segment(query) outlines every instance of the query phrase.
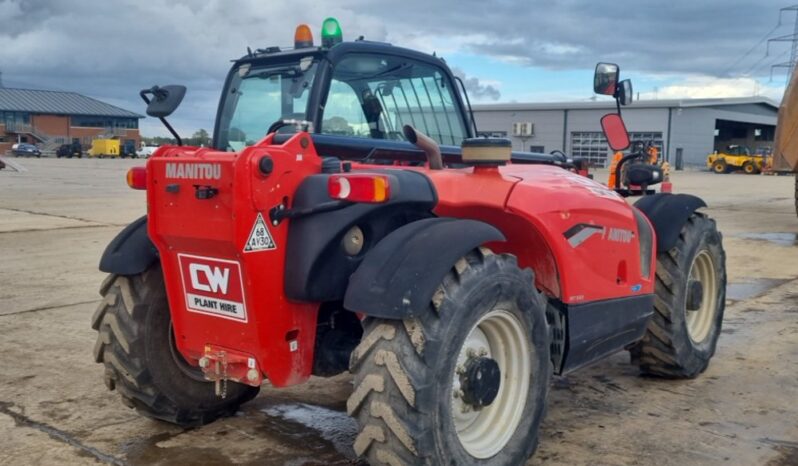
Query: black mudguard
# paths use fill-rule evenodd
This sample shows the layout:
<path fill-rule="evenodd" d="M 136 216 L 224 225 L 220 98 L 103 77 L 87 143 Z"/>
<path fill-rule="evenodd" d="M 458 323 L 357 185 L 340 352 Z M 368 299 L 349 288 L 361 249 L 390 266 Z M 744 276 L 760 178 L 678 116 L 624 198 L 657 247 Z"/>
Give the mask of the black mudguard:
<path fill-rule="evenodd" d="M 692 214 L 698 209 L 707 206 L 703 200 L 695 196 L 686 194 L 659 193 L 643 197 L 635 203 L 635 207 L 642 211 L 653 225 L 657 238 L 657 252 L 668 251 L 675 245 L 682 228 Z"/>
<path fill-rule="evenodd" d="M 404 225 L 422 218 L 433 217 L 431 211 L 436 205 L 437 195 L 431 182 L 424 174 L 408 170 L 368 170 L 391 175 L 391 199 L 382 203 L 356 203 L 340 209 L 318 213 L 293 219 L 289 225 L 285 269 L 285 294 L 290 300 L 313 302 L 339 301 L 343 299 L 350 277 L 357 269 L 373 247 L 380 243 L 384 238 Z M 320 174 L 307 177 L 296 191 L 291 208 L 297 210 L 309 209 L 330 201 L 328 189 L 329 174 Z M 346 255 L 342 246 L 343 237 L 355 225 L 363 231 L 364 242 L 362 251 L 354 256 Z"/>
<path fill-rule="evenodd" d="M 414 316 L 426 311 L 437 288 L 446 274 L 460 258 L 476 247 L 488 242 L 505 240 L 504 235 L 496 228 L 480 221 L 448 218 L 430 218 L 413 222 L 403 226 L 384 238 L 368 253 L 359 267 L 350 278 L 343 305 L 350 310 L 381 318 L 398 319 Z"/>
<path fill-rule="evenodd" d="M 133 275 L 144 272 L 151 264 L 158 260 L 158 252 L 154 245 L 149 238 L 147 232 L 147 217 L 143 216 L 123 229 L 108 245 L 100 261 L 99 269 L 104 272 L 122 275 Z"/>

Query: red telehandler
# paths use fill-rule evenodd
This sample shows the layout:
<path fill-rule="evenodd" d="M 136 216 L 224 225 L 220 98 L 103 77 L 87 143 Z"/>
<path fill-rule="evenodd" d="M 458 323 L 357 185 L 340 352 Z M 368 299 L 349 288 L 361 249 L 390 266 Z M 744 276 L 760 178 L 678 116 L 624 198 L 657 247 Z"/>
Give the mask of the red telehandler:
<path fill-rule="evenodd" d="M 724 311 L 726 277 L 724 252 L 715 222 L 700 211 L 705 202 L 686 194 L 645 195 L 632 207 L 621 194 L 574 172 L 574 163 L 565 157 L 512 153 L 507 139 L 478 138 L 463 87 L 440 58 L 386 44 L 361 40 L 345 43 L 334 19 L 324 23 L 321 46 L 315 46 L 306 25 L 298 28 L 294 49 L 268 48 L 251 52 L 234 62 L 221 95 L 212 148 L 180 146 L 163 146 L 141 167 L 128 172 L 130 187 L 146 190 L 148 213 L 124 229 L 109 245 L 99 267 L 109 274 L 100 291 L 105 298 L 92 319 L 98 334 L 95 359 L 105 365 L 105 383 L 142 415 L 185 426 L 198 426 L 230 414 L 256 395 L 264 379 L 277 388 L 302 383 L 314 374 L 324 376 L 351 371 L 355 383 L 346 408 L 360 426 L 353 450 L 374 465 L 518 465 L 535 452 L 552 374 L 565 374 L 626 349 L 643 373 L 670 378 L 694 378 L 704 371 L 714 353 Z M 598 64 L 593 88 L 616 98 L 619 109 L 601 121 L 613 150 L 623 150 L 630 143 L 619 110 L 631 100 L 631 83 L 620 80 L 617 65 Z M 165 120 L 184 98 L 184 86 L 163 86 L 142 91 L 149 115 Z M 657 181 L 638 167 L 631 171 L 647 186 Z"/>

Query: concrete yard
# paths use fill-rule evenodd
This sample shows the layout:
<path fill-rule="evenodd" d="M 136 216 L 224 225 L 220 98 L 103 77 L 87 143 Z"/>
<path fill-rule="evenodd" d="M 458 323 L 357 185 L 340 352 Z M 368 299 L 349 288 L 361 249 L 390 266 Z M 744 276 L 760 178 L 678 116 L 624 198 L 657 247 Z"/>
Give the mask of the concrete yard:
<path fill-rule="evenodd" d="M 104 277 L 96 268 L 104 247 L 126 223 L 145 213 L 144 193 L 128 189 L 123 178 L 128 167 L 143 163 L 129 160 L 17 159 L 28 171 L 0 170 L 0 446 L 0 464 L 218 464 L 320 465 L 353 463 L 354 422 L 345 415 L 345 402 L 351 386 L 348 374 L 328 379 L 314 378 L 305 385 L 280 391 L 266 388 L 237 415 L 201 428 L 186 430 L 144 418 L 122 405 L 117 394 L 103 386 L 103 367 L 92 360 L 95 333 L 89 323 L 98 302 L 98 288 Z M 555 378 L 536 456 L 528 464 L 581 465 L 798 465 L 798 223 L 793 204 L 793 178 L 678 172 L 673 177 L 676 191 L 702 195 L 724 235 L 729 283 L 725 321 L 716 356 L 705 374 L 693 381 L 670 381 L 639 377 L 625 352 L 565 378 Z"/>

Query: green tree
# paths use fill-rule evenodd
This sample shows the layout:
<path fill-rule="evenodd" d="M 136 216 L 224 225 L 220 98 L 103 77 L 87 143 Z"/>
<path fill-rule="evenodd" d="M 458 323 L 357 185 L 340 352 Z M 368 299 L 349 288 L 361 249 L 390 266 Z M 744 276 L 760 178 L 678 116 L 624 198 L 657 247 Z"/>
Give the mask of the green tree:
<path fill-rule="evenodd" d="M 208 133 L 205 129 L 199 129 L 193 134 L 190 140 L 190 145 L 195 146 L 206 146 L 206 147 L 210 145 L 210 137 Z"/>

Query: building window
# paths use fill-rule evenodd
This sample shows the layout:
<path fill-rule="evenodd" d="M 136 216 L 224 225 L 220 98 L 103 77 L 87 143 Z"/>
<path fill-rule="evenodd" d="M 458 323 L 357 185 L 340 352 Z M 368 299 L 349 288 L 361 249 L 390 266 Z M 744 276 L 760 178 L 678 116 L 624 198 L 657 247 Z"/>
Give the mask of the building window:
<path fill-rule="evenodd" d="M 71 116 L 71 126 L 76 127 L 108 128 L 138 129 L 138 118 L 118 118 L 91 116 Z"/>
<path fill-rule="evenodd" d="M 582 158 L 587 160 L 592 167 L 606 167 L 610 150 L 606 139 L 602 132 L 571 132 L 571 152 L 572 156 Z M 645 143 L 651 141 L 653 145 L 657 148 L 661 157 L 663 157 L 663 145 L 662 132 L 631 132 L 629 135 L 631 143 L 630 148 L 637 142 Z"/>
<path fill-rule="evenodd" d="M 664 158 L 663 151 L 663 132 L 631 132 L 629 135 L 632 146 L 637 142 L 647 143 L 647 142 L 651 141 L 654 146 L 656 147 L 661 158 Z"/>
<path fill-rule="evenodd" d="M 5 124 L 8 130 L 12 130 L 22 125 L 30 125 L 30 113 L 4 111 L 3 114 L 2 122 L 0 122 Z"/>
<path fill-rule="evenodd" d="M 529 152 L 538 153 L 545 153 L 545 146 L 539 145 L 533 145 L 529 147 Z"/>
<path fill-rule="evenodd" d="M 506 132 L 508 131 L 480 131 L 476 133 L 478 137 L 502 138 L 506 138 L 508 133 Z"/>
<path fill-rule="evenodd" d="M 609 148 L 607 141 L 602 132 L 571 132 L 571 155 L 577 158 L 581 158 L 585 160 L 593 167 L 605 167 L 607 162 Z"/>

